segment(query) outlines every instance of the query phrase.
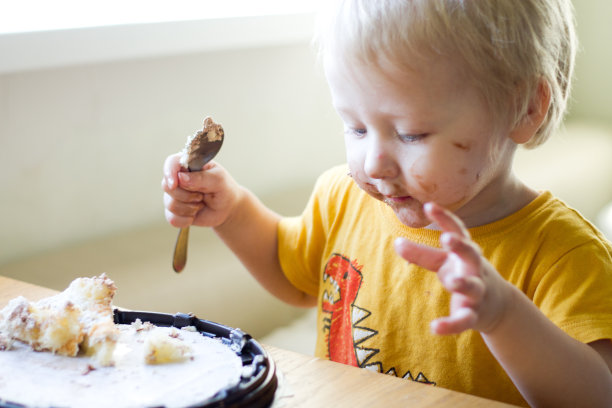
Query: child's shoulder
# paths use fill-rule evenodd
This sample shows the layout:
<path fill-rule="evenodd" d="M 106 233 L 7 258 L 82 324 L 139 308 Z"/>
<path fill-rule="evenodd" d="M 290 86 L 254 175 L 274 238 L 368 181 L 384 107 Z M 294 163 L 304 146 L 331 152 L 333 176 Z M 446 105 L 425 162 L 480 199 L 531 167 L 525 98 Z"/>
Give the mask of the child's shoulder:
<path fill-rule="evenodd" d="M 535 257 L 544 254 L 553 254 L 553 257 L 573 252 L 579 248 L 588 252 L 593 251 L 598 252 L 612 261 L 612 244 L 597 228 L 578 211 L 559 198 L 555 196 L 549 191 L 542 191 L 534 200 L 518 211 L 505 218 L 483 226 L 470 229 L 471 237 L 482 247 L 492 251 L 514 251 L 524 256 L 531 251 Z"/>
<path fill-rule="evenodd" d="M 535 201 L 535 205 L 529 215 L 533 224 L 540 225 L 539 231 L 550 237 L 554 237 L 556 242 L 569 240 L 573 241 L 575 245 L 588 242 L 595 242 L 599 245 L 606 247 L 609 252 L 612 252 L 612 244 L 595 225 L 583 216 L 580 212 L 569 205 L 561 199 L 553 195 L 551 192 L 545 191 Z"/>

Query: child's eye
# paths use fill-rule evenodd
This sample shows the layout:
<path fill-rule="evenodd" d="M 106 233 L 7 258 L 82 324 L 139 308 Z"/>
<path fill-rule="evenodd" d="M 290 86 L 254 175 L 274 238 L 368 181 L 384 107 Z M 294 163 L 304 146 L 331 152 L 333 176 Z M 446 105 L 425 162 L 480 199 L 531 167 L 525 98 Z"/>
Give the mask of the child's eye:
<path fill-rule="evenodd" d="M 363 136 L 367 134 L 367 129 L 363 128 L 346 128 L 345 131 L 345 133 L 357 136 Z"/>
<path fill-rule="evenodd" d="M 423 139 L 428 135 L 427 133 L 413 134 L 404 134 L 398 133 L 398 136 L 402 141 L 407 142 L 415 142 L 419 141 Z"/>

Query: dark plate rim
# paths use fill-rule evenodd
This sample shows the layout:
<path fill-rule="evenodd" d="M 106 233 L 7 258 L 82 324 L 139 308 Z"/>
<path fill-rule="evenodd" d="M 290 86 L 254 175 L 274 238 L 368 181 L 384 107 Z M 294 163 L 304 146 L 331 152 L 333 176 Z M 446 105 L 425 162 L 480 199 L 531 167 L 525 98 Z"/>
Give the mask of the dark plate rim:
<path fill-rule="evenodd" d="M 214 408 L 229 407 L 233 408 L 248 407 L 267 407 L 272 403 L 278 384 L 276 373 L 276 366 L 262 345 L 242 330 L 199 318 L 192 314 L 179 313 L 171 314 L 143 311 L 137 311 L 114 308 L 114 320 L 116 324 L 130 324 L 139 319 L 143 322 L 149 322 L 157 326 L 182 328 L 188 326 L 194 326 L 198 332 L 207 337 L 218 339 L 233 351 L 241 358 L 243 366 L 243 373 L 239 383 L 233 386 L 222 390 L 206 401 L 184 408 Z M 28 408 L 28 406 L 16 402 L 3 400 L 0 396 L 0 408 Z"/>

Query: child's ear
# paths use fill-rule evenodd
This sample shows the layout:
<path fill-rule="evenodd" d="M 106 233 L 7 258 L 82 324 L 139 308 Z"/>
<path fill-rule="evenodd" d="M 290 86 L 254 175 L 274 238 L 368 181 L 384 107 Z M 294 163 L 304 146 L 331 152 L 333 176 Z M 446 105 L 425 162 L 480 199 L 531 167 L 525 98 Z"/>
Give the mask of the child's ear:
<path fill-rule="evenodd" d="M 529 141 L 536 133 L 542 124 L 547 115 L 551 98 L 550 88 L 547 82 L 543 79 L 539 81 L 537 90 L 529 103 L 528 109 L 525 115 L 522 119 L 511 132 L 510 136 L 513 141 L 518 144 L 523 144 Z"/>

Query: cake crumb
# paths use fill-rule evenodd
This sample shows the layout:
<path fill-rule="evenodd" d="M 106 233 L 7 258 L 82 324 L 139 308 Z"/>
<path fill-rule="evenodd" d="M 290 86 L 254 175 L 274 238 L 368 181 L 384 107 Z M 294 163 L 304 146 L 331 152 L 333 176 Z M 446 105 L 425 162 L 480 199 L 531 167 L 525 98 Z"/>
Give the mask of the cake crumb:
<path fill-rule="evenodd" d="M 82 374 L 82 375 L 86 375 L 95 370 L 96 370 L 96 367 L 88 363 L 85 369 Z"/>
<path fill-rule="evenodd" d="M 153 324 L 147 321 L 143 323 L 141 319 L 137 318 L 131 325 L 133 326 L 136 331 L 137 332 L 146 331 L 150 331 L 154 326 Z"/>
<path fill-rule="evenodd" d="M 173 337 L 172 334 L 168 334 L 157 331 L 154 331 L 150 333 L 145 341 L 144 348 L 144 356 L 146 364 L 165 364 L 185 361 L 192 356 L 191 348 L 183 341 L 177 337 Z"/>

